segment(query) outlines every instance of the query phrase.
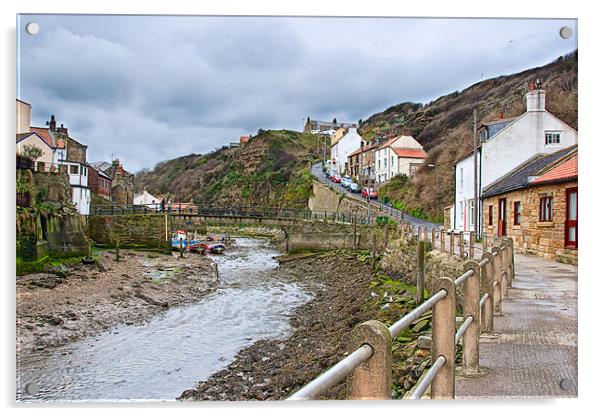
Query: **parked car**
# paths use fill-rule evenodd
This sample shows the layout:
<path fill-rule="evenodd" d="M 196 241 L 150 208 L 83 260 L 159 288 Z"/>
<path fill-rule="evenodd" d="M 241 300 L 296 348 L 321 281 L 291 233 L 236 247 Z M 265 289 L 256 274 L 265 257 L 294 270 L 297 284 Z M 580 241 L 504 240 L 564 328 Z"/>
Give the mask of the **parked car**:
<path fill-rule="evenodd" d="M 326 178 L 330 179 L 331 177 L 330 171 L 328 170 L 326 170 L 325 173 Z"/>
<path fill-rule="evenodd" d="M 337 183 L 341 183 L 341 179 L 338 175 L 334 174 L 330 178 L 332 182 Z"/>
<path fill-rule="evenodd" d="M 347 175 L 341 179 L 341 185 L 346 188 L 349 188 L 349 186 L 352 182 L 352 178 Z"/>
<path fill-rule="evenodd" d="M 373 188 L 370 188 L 364 187 L 361 192 L 361 196 L 365 198 L 375 199 L 379 196 L 378 195 L 377 191 Z"/>
<path fill-rule="evenodd" d="M 355 193 L 359 193 L 360 191 L 359 185 L 354 182 L 351 182 L 348 188 L 350 192 Z"/>

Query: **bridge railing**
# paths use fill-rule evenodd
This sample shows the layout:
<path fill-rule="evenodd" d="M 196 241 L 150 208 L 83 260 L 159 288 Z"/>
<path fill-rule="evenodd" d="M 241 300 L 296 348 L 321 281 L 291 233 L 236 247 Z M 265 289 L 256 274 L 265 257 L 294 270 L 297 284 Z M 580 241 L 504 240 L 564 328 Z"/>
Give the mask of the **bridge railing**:
<path fill-rule="evenodd" d="M 444 277 L 437 279 L 432 296 L 389 327 L 378 321 L 368 321 L 358 325 L 352 330 L 348 356 L 294 393 L 286 400 L 316 400 L 347 378 L 347 399 L 391 399 L 392 361 L 392 341 L 427 311 L 432 310 L 431 367 L 422 376 L 409 396 L 413 400 L 421 398 L 430 386 L 430 398 L 435 399 L 451 399 L 455 397 L 456 345 L 462 342 L 462 373 L 474 374 L 479 372 L 479 333 L 493 334 L 493 315 L 501 313 L 502 302 L 514 275 L 514 261 L 512 240 L 504 239 L 500 245 L 483 254 L 480 261 L 467 260 L 464 265 L 464 273 L 454 280 Z M 456 330 L 457 290 L 462 292 L 462 323 Z"/>
<path fill-rule="evenodd" d="M 119 215 L 152 214 L 195 215 L 211 217 L 234 217 L 276 219 L 291 219 L 322 220 L 347 223 L 367 224 L 374 223 L 370 218 L 350 212 L 311 211 L 307 209 L 243 206 L 217 206 L 186 204 L 168 204 L 122 205 L 115 204 L 93 207 L 92 215 Z"/>

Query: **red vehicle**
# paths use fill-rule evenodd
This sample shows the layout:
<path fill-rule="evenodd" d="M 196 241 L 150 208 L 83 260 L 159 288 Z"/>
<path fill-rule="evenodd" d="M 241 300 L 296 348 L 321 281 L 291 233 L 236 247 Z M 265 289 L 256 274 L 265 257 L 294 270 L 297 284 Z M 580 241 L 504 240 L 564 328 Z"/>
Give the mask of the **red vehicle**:
<path fill-rule="evenodd" d="M 361 196 L 364 198 L 376 199 L 378 196 L 378 194 L 376 190 L 373 189 L 375 188 L 368 188 L 364 187 L 361 192 Z"/>
<path fill-rule="evenodd" d="M 332 182 L 337 183 L 341 183 L 341 177 L 335 174 L 333 175 L 332 175 L 330 179 L 331 179 Z"/>

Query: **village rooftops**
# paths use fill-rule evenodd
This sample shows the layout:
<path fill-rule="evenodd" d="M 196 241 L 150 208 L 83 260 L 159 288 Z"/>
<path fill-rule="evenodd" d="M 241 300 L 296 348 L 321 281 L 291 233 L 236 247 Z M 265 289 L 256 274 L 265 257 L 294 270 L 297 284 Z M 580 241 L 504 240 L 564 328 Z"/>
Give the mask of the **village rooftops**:
<path fill-rule="evenodd" d="M 576 179 L 578 176 L 578 157 L 576 153 L 574 156 L 549 170 L 531 182 L 531 184 L 546 184 L 562 182 Z"/>
<path fill-rule="evenodd" d="M 352 153 L 349 156 L 349 157 L 357 155 L 374 149 L 378 147 L 378 144 L 376 143 L 372 143 L 372 144 L 362 147 L 364 148 L 361 147 L 357 149 Z"/>
<path fill-rule="evenodd" d="M 561 175 L 572 174 L 573 170 L 573 165 L 568 165 L 560 171 L 552 173 L 557 165 L 562 162 L 574 156 L 576 160 L 577 146 L 574 145 L 550 154 L 539 154 L 534 156 L 484 189 L 482 196 L 484 198 L 502 194 L 536 184 L 544 183 L 536 181 L 545 176 L 546 172 L 550 175 L 548 180 L 558 181 L 560 179 L 554 177 Z M 575 161 L 574 170 L 575 175 L 577 166 Z M 568 179 L 573 179 L 573 175 Z"/>

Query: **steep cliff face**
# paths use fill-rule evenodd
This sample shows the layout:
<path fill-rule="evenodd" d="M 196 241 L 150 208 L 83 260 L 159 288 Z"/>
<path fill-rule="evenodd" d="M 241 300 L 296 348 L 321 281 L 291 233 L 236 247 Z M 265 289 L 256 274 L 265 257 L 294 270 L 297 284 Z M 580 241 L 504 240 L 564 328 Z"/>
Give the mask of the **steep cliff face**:
<path fill-rule="evenodd" d="M 399 202 L 405 209 L 434 218 L 438 197 L 441 207 L 453 203 L 453 163 L 461 155 L 470 150 L 472 143 L 472 127 L 473 109 L 478 111 L 478 123 L 501 117 L 515 117 L 525 112 L 525 95 L 529 82 L 539 78 L 543 80 L 543 86 L 546 91 L 546 109 L 572 127 L 577 129 L 577 51 L 550 64 L 511 75 L 497 77 L 480 82 L 465 89 L 441 97 L 426 105 L 414 103 L 401 103 L 370 117 L 359 126 L 360 134 L 369 139 L 389 133 L 396 135 L 401 133 L 402 129 L 409 129 L 429 154 L 426 162 L 410 183 L 394 183 L 380 190 L 381 196 L 387 196 Z M 429 164 L 436 164 L 439 183 L 439 194 L 436 193 L 435 169 L 425 167 Z"/>
<path fill-rule="evenodd" d="M 160 163 L 152 170 L 139 172 L 136 179 L 137 193 L 145 188 L 152 194 L 158 196 L 169 196 L 178 201 L 217 205 L 255 205 L 275 207 L 306 207 L 311 191 L 311 177 L 309 169 L 311 163 L 321 156 L 323 139 L 315 135 L 284 130 L 277 131 L 265 131 L 251 139 L 246 145 L 234 148 L 223 148 L 210 154 L 202 155 L 194 154 Z"/>

